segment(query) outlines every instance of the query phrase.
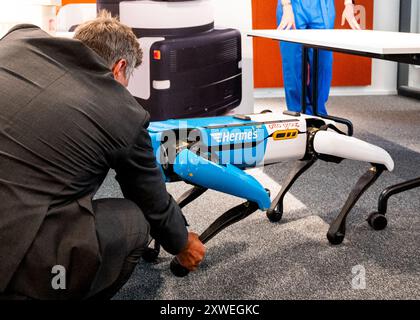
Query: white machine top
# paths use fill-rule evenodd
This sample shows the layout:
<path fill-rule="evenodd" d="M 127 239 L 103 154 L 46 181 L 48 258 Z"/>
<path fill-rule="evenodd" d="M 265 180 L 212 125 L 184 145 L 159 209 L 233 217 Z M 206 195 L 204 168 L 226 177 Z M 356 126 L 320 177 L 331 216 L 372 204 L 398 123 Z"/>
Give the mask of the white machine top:
<path fill-rule="evenodd" d="M 420 33 L 414 33 L 390 32 L 385 31 L 337 29 L 335 30 L 253 30 L 248 32 L 248 36 L 261 37 L 276 40 L 306 44 L 310 46 L 318 46 L 327 47 L 333 49 L 339 49 L 383 55 L 404 54 L 420 54 Z"/>
<path fill-rule="evenodd" d="M 120 3 L 120 21 L 132 28 L 157 29 L 170 29 L 194 27 L 206 25 L 214 22 L 214 9 L 211 1 L 207 0 L 185 1 L 177 2 L 144 1 L 132 1 L 128 2 L 124 1 Z"/>

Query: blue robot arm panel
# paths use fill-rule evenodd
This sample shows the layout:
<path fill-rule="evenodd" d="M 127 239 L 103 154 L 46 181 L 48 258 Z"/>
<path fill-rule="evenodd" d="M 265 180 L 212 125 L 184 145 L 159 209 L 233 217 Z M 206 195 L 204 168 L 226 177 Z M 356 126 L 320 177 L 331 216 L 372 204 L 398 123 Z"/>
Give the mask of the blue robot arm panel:
<path fill-rule="evenodd" d="M 249 175 L 235 166 L 230 164 L 224 165 L 220 165 L 201 157 L 187 149 L 180 152 L 176 158 L 174 166 L 174 172 L 180 176 L 185 181 L 210 189 L 233 195 L 257 203 L 260 209 L 266 211 L 270 206 L 270 199 L 268 193 L 260 183 L 253 177 Z"/>

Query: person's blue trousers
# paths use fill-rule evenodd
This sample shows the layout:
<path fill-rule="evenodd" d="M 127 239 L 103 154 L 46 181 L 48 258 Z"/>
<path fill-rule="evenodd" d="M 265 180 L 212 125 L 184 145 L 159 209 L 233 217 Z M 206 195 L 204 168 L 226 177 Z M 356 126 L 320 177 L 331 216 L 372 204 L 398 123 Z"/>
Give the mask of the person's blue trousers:
<path fill-rule="evenodd" d="M 282 58 L 284 86 L 285 88 L 287 108 L 292 111 L 301 111 L 302 79 L 302 45 L 284 42 L 280 42 L 280 46 Z M 296 29 L 334 29 L 335 11 L 334 0 L 291 0 L 295 17 Z M 333 56 L 331 51 L 319 50 L 319 57 L 318 80 L 318 113 L 327 115 L 326 105 L 329 95 L 331 85 Z M 312 102 L 313 68 L 313 50 L 309 50 L 309 59 L 311 80 L 307 92 L 307 114 L 313 114 Z M 283 9 L 280 0 L 277 7 L 277 25 L 279 25 L 283 14 Z"/>

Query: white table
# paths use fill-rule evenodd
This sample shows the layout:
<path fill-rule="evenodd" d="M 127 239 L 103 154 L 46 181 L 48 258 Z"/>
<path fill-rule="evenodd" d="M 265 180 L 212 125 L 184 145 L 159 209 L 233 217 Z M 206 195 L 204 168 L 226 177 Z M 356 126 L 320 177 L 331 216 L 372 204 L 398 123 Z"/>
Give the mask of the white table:
<path fill-rule="evenodd" d="M 404 63 L 420 66 L 420 34 L 395 32 L 364 30 L 283 30 L 253 30 L 248 33 L 248 36 L 266 38 L 274 40 L 302 44 L 304 49 L 302 64 L 302 112 L 306 114 L 306 101 L 307 85 L 306 81 L 308 74 L 307 68 L 309 47 L 314 49 L 314 84 L 317 84 L 318 74 L 318 61 L 319 49 L 327 50 L 355 55 Z M 387 211 L 387 206 L 389 198 L 393 195 L 420 187 L 420 177 L 394 186 L 386 188 L 381 194 L 379 198 L 378 213 L 385 215 Z M 348 125 L 348 134 L 352 136 L 353 130 L 353 126 L 349 120 L 328 116 L 322 116 Z M 317 90 L 316 85 L 313 85 L 312 99 L 313 103 L 314 113 L 319 116 L 317 108 Z"/>
<path fill-rule="evenodd" d="M 360 31 L 354 30 L 289 30 L 285 31 L 275 30 L 254 30 L 248 33 L 249 36 L 267 38 L 275 40 L 291 42 L 303 44 L 312 47 L 327 48 L 334 51 L 341 51 L 352 52 L 362 54 L 387 55 L 414 54 L 420 54 L 420 34 L 382 31 L 364 30 Z"/>

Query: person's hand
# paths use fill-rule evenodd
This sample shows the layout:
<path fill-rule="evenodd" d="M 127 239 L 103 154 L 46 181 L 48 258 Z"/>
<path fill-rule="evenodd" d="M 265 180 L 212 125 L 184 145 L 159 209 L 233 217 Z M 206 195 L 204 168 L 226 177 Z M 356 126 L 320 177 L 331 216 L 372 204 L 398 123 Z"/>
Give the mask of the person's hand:
<path fill-rule="evenodd" d="M 189 232 L 188 237 L 188 241 L 186 246 L 181 253 L 179 253 L 176 257 L 179 263 L 190 271 L 195 271 L 202 260 L 203 260 L 205 255 L 206 249 L 202 242 L 199 239 L 198 235 L 195 233 Z"/>
<path fill-rule="evenodd" d="M 283 14 L 281 22 L 279 26 L 278 25 L 278 30 L 285 30 L 296 29 L 295 19 L 292 5 L 288 4 L 290 5 L 285 5 L 283 8 Z"/>
<path fill-rule="evenodd" d="M 341 25 L 344 26 L 345 22 L 347 21 L 351 28 L 355 30 L 361 30 L 361 28 L 357 21 L 355 17 L 355 8 L 353 4 L 346 4 L 342 16 L 342 21 Z"/>

